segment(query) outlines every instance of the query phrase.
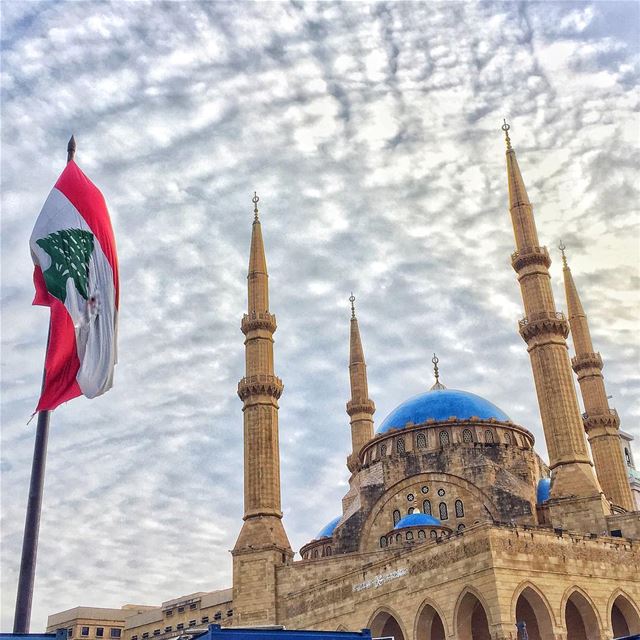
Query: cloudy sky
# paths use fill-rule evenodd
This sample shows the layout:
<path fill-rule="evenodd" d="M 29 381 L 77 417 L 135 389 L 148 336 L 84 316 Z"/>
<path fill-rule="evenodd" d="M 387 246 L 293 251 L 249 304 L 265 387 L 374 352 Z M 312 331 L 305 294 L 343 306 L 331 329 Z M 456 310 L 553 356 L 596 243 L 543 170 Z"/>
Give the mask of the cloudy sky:
<path fill-rule="evenodd" d="M 68 136 L 77 135 L 77 162 L 105 193 L 117 235 L 121 274 L 120 356 L 114 390 L 92 402 L 80 398 L 56 410 L 52 417 L 32 630 L 43 629 L 48 614 L 78 605 L 158 604 L 181 594 L 230 586 L 231 556 L 242 515 L 242 412 L 235 385 L 243 373 L 243 337 L 238 327 L 244 308 L 253 190 L 258 190 L 270 273 L 271 309 L 277 316 L 276 371 L 286 384 L 279 413 L 285 526 L 296 550 L 338 513 L 346 487 L 349 293 L 354 290 L 378 424 L 398 403 L 432 385 L 431 354 L 437 351 L 444 384 L 484 395 L 536 435 L 539 453 L 546 455 L 527 353 L 516 327 L 523 306 L 509 259 L 514 244 L 507 208 L 502 118 L 506 116 L 535 211 L 541 241 L 550 247 L 558 308 L 564 308 L 557 242 L 562 236 L 605 368 L 607 388 L 627 430 L 640 439 L 639 319 L 638 139 L 639 4 L 630 2 L 572 3 L 349 2 L 120 2 L 14 2 L 2 4 L 2 628 L 11 629 L 35 425 L 25 425 L 38 399 L 49 311 L 30 306 L 33 294 L 28 238 L 40 208 L 65 163 Z"/>

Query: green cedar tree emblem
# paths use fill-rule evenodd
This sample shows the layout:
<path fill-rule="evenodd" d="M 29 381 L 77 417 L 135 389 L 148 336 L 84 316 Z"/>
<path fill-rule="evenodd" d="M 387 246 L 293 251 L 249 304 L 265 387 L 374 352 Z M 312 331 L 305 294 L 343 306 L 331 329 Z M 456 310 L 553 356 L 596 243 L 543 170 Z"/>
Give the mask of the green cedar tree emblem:
<path fill-rule="evenodd" d="M 43 274 L 47 288 L 50 294 L 59 299 L 64 303 L 66 299 L 66 284 L 68 279 L 72 278 L 79 294 L 86 300 L 88 296 L 88 285 L 89 261 L 94 249 L 94 237 L 91 232 L 80 229 L 63 229 L 35 241 L 51 257 L 51 265 Z"/>

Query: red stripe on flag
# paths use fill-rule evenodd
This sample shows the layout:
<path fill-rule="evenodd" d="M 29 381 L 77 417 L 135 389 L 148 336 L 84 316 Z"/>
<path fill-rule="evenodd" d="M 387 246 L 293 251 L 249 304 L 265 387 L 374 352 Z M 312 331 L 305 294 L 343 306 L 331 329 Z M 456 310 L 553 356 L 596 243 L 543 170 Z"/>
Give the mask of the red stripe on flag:
<path fill-rule="evenodd" d="M 42 393 L 36 411 L 52 410 L 61 404 L 83 394 L 76 380 L 80 365 L 76 345 L 75 331 L 71 317 L 62 302 L 48 293 L 40 267 L 36 266 L 34 272 L 34 282 L 36 293 L 33 303 L 50 307 L 50 316 L 49 337 L 45 362 L 45 372 Z"/>
<path fill-rule="evenodd" d="M 100 191 L 79 168 L 72 159 L 66 166 L 55 185 L 58 190 L 62 192 L 75 207 L 87 223 L 97 239 L 112 269 L 114 279 L 115 299 L 116 310 L 119 306 L 119 287 L 118 264 L 113 230 L 104 198 Z"/>

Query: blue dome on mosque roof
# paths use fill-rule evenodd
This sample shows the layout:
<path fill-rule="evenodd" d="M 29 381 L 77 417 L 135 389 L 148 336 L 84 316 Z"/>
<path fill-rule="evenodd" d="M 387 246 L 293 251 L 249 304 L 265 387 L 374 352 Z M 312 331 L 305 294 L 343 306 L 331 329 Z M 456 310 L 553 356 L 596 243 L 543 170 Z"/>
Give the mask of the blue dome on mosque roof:
<path fill-rule="evenodd" d="M 332 520 L 326 525 L 324 526 L 314 539 L 317 540 L 328 537 L 331 537 L 339 522 L 342 516 L 338 516 Z"/>
<path fill-rule="evenodd" d="M 410 527 L 420 526 L 424 527 L 443 526 L 439 520 L 431 515 L 419 512 L 415 512 L 405 516 L 398 521 L 394 527 L 394 530 Z"/>
<path fill-rule="evenodd" d="M 442 388 L 436 388 L 408 399 L 393 410 L 385 419 L 377 430 L 376 434 L 383 434 L 393 429 L 400 429 L 412 424 L 421 424 L 431 419 L 437 422 L 447 420 L 452 417 L 462 421 L 475 417 L 484 420 L 494 419 L 503 422 L 511 422 L 510 418 L 494 404 L 479 396 L 468 392 L 458 390 Z"/>
<path fill-rule="evenodd" d="M 548 500 L 550 496 L 551 480 L 550 478 L 543 478 L 538 481 L 536 500 L 539 505 Z"/>

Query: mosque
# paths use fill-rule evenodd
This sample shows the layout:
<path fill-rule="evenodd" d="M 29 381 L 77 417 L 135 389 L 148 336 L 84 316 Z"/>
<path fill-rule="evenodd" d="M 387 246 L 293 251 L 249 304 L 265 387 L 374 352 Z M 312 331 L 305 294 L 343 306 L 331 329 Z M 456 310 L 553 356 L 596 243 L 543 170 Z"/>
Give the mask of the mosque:
<path fill-rule="evenodd" d="M 409 640 L 602 640 L 640 632 L 640 512 L 628 437 L 621 437 L 619 415 L 609 405 L 602 372 L 603 360 L 592 344 L 587 318 L 563 250 L 563 268 L 568 318 L 556 310 L 550 280 L 548 250 L 539 243 L 533 212 L 505 122 L 508 203 L 516 242 L 511 259 L 521 290 L 525 314 L 518 326 L 530 357 L 549 460 L 548 466 L 535 452 L 533 435 L 491 402 L 468 391 L 449 389 L 440 381 L 437 357 L 433 357 L 435 381 L 430 390 L 403 402 L 374 429 L 374 402 L 369 396 L 364 351 L 352 296 L 350 328 L 350 398 L 346 406 L 351 432 L 351 450 L 347 456 L 349 487 L 335 518 L 299 550 L 300 558 L 295 560 L 281 512 L 278 424 L 278 401 L 284 387 L 274 369 L 275 316 L 270 312 L 266 258 L 255 196 L 248 276 L 248 310 L 240 322 L 246 346 L 246 374 L 237 385 L 244 413 L 244 519 L 233 551 L 233 588 L 185 595 L 153 608 L 127 605 L 121 609 L 79 607 L 50 616 L 47 629 L 68 628 L 73 638 L 101 638 L 110 627 L 110 638 L 169 640 L 209 622 L 238 626 L 284 625 L 288 629 L 358 630 L 371 627 L 373 636 Z M 576 374 L 584 407 L 582 414 L 573 381 Z M 571 358 L 566 340 L 571 331 L 575 353 Z"/>

